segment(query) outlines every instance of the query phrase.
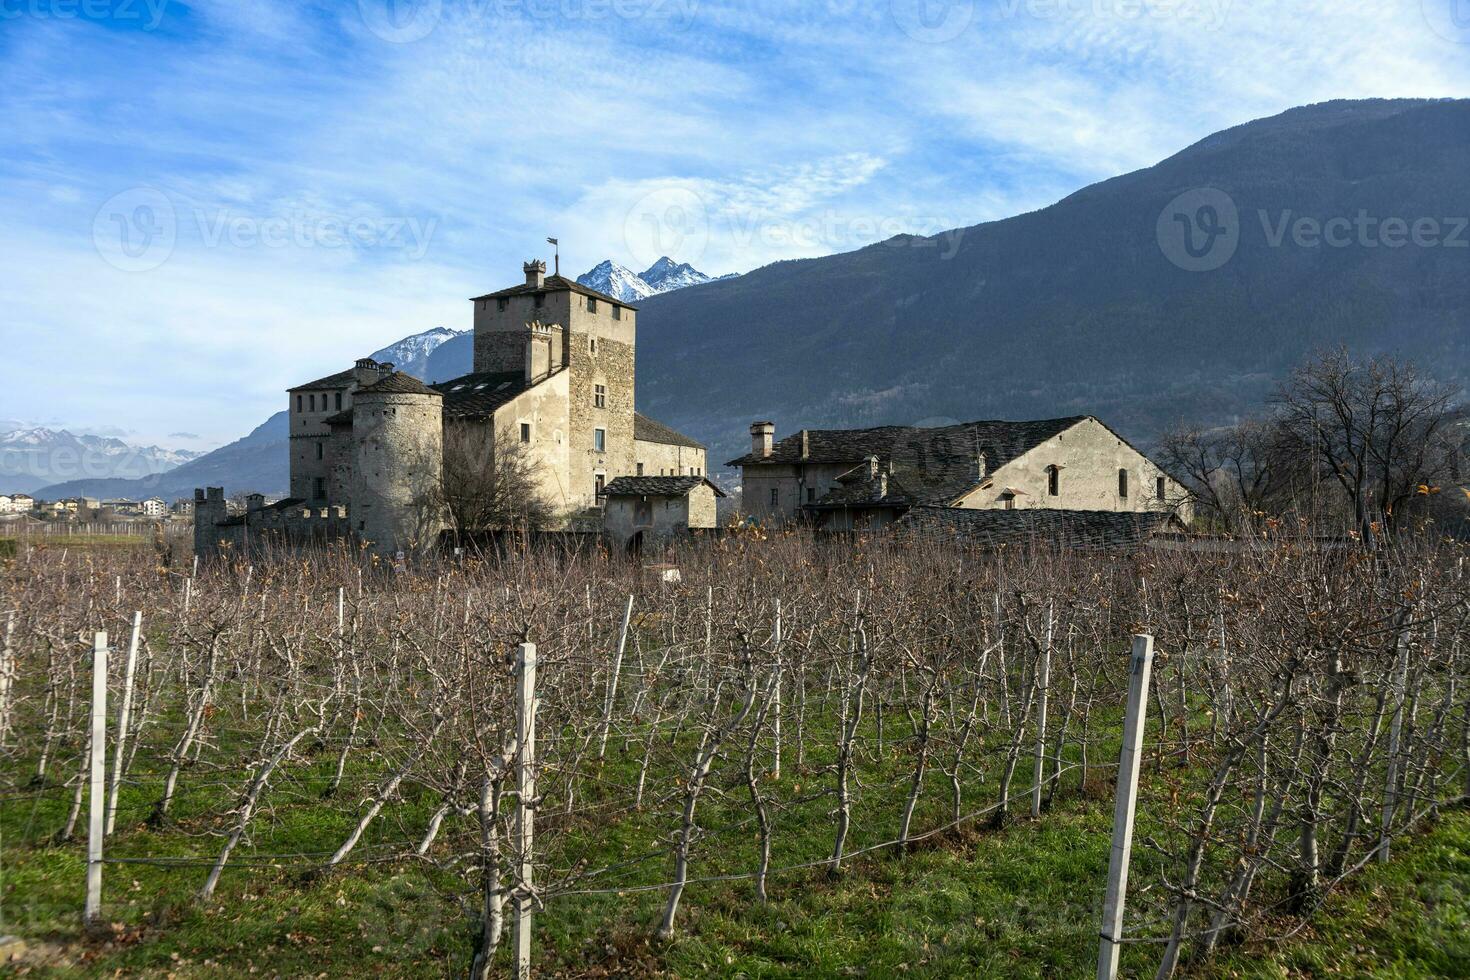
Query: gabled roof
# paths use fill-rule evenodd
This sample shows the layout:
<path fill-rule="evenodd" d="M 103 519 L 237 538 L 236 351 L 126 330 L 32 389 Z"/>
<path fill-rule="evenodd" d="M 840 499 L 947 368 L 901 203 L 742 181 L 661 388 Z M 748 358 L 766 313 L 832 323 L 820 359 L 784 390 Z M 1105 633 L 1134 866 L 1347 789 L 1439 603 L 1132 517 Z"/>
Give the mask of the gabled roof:
<path fill-rule="evenodd" d="M 325 389 L 333 390 L 348 388 L 356 381 L 355 369 L 348 369 L 316 380 L 308 383 L 290 388 L 288 392 Z"/>
<path fill-rule="evenodd" d="M 719 498 L 727 495 L 706 478 L 693 476 L 665 477 L 626 477 L 618 477 L 606 485 L 603 492 L 607 496 L 684 496 L 700 485 L 708 485 Z"/>
<path fill-rule="evenodd" d="M 473 373 L 434 385 L 433 388 L 444 396 L 444 413 L 446 417 L 465 418 L 491 418 L 494 412 L 530 387 L 526 382 L 524 371 Z"/>
<path fill-rule="evenodd" d="M 379 394 L 399 394 L 440 395 L 441 393 L 425 385 L 416 378 L 403 372 L 396 371 L 371 384 L 358 389 L 357 394 L 358 398 Z"/>
<path fill-rule="evenodd" d="M 565 291 L 575 292 L 636 311 L 637 307 L 611 296 L 559 275 L 545 277 L 543 284 L 539 287 L 526 283 L 473 298 L 472 302 L 516 296 Z"/>
<path fill-rule="evenodd" d="M 1173 512 L 1120 512 L 1049 509 L 983 510 L 920 506 L 911 510 L 895 524 L 896 531 L 949 540 L 958 540 L 987 547 L 1039 545 L 1080 550 L 1126 549 L 1136 547 L 1159 534 L 1186 529 Z"/>
<path fill-rule="evenodd" d="M 910 503 L 950 504 L 979 484 L 979 455 L 984 454 L 988 475 L 1044 442 L 1088 419 L 1085 415 L 1065 418 L 1033 421 L 980 421 L 933 428 L 894 426 L 860 430 L 806 430 L 806 452 L 803 456 L 803 435 L 800 431 L 777 442 L 769 458 L 748 454 L 726 464 L 734 466 L 787 465 L 805 463 L 859 463 L 872 456 L 885 465 L 891 464 L 890 485 L 902 487 Z"/>
<path fill-rule="evenodd" d="M 697 449 L 707 449 L 704 445 L 681 433 L 640 413 L 635 412 L 634 425 L 634 440 L 667 445 L 674 445 Z"/>

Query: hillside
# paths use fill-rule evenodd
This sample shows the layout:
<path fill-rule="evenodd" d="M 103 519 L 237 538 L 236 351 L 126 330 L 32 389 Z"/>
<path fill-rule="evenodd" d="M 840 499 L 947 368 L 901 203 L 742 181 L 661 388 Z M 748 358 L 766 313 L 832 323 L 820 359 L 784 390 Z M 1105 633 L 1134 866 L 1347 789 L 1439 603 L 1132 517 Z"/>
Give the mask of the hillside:
<path fill-rule="evenodd" d="M 1216 134 L 1153 167 L 1089 187 L 1044 210 L 927 239 L 901 237 L 851 253 L 774 264 L 742 276 L 648 298 L 639 307 L 639 400 L 641 409 L 712 445 L 712 464 L 742 450 L 750 420 L 773 418 L 780 434 L 803 426 L 908 423 L 937 418 L 1016 418 L 1095 414 L 1144 443 L 1177 418 L 1220 421 L 1256 409 L 1285 370 L 1314 348 L 1342 343 L 1362 352 L 1391 351 L 1429 363 L 1447 380 L 1470 376 L 1470 235 L 1461 219 L 1470 186 L 1470 101 L 1375 101 L 1314 105 Z M 1231 259 L 1212 271 L 1187 271 L 1170 261 L 1160 240 L 1180 256 L 1165 209 L 1180 195 L 1203 188 L 1225 191 L 1238 209 L 1239 247 Z M 1356 220 L 1362 211 L 1374 223 L 1344 246 L 1293 239 L 1298 218 Z M 1392 246 L 1380 219 L 1435 220 L 1441 244 Z M 1182 210 L 1196 218 L 1204 198 L 1197 196 Z"/>

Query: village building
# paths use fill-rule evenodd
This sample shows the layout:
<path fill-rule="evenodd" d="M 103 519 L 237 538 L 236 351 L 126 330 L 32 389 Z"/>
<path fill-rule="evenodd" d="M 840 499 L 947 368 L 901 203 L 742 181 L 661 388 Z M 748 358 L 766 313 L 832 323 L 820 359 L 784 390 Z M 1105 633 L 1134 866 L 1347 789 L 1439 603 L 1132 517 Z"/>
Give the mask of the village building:
<path fill-rule="evenodd" d="M 892 426 L 858 430 L 803 430 L 776 441 L 774 423 L 763 421 L 751 425 L 751 452 L 726 464 L 742 468 L 742 508 L 747 516 L 762 523 L 779 524 L 800 518 L 830 530 L 873 529 L 894 523 L 917 506 L 975 510 L 1059 510 L 1085 512 L 1170 513 L 1187 523 L 1191 514 L 1188 491 L 1143 454 L 1094 417 L 1077 417 L 1023 422 L 981 421 L 931 428 Z"/>
<path fill-rule="evenodd" d="M 636 308 L 560 275 L 547 276 L 544 261 L 524 264 L 524 283 L 473 298 L 473 371 L 462 377 L 432 385 L 370 359 L 359 360 L 350 369 L 289 389 L 290 497 L 276 505 L 229 516 L 218 488 L 196 491 L 196 548 L 207 554 L 224 541 L 245 545 L 254 528 L 273 537 L 307 542 L 351 533 L 382 554 L 420 550 L 434 544 L 447 523 L 441 501 L 471 474 L 495 473 L 498 460 L 520 460 L 536 494 L 562 527 L 602 527 L 606 487 L 620 477 L 653 474 L 702 478 L 706 472 L 705 446 L 635 411 Z M 688 520 L 705 521 L 704 511 L 695 506 Z"/>
<path fill-rule="evenodd" d="M 156 497 L 151 497 L 141 502 L 140 509 L 143 516 L 151 518 L 163 518 L 168 512 L 168 506 L 163 499 Z"/>
<path fill-rule="evenodd" d="M 703 476 L 688 475 L 684 476 L 644 476 L 620 477 L 607 485 L 604 532 L 610 543 L 636 553 L 653 544 L 666 542 L 671 538 L 685 535 L 693 529 L 708 529 L 716 526 L 716 499 L 725 497 L 725 493 Z"/>

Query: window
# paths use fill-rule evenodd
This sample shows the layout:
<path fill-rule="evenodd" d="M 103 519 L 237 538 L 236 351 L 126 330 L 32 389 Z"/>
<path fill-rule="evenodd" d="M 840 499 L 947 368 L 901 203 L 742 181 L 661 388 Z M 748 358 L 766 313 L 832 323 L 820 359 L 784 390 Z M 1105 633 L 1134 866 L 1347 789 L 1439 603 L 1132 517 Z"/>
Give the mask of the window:
<path fill-rule="evenodd" d="M 596 496 L 599 500 L 604 496 L 605 484 L 605 474 L 597 473 L 595 477 L 595 490 Z"/>
<path fill-rule="evenodd" d="M 317 500 L 325 498 L 325 479 L 319 477 L 314 479 L 313 483 L 314 489 L 314 496 Z"/>
<path fill-rule="evenodd" d="M 526 444 L 531 442 L 531 425 L 528 423 L 520 423 L 519 430 L 521 443 Z"/>
<path fill-rule="evenodd" d="M 1129 495 L 1129 478 L 1127 469 L 1120 469 L 1118 472 L 1118 494 L 1120 498 L 1127 499 Z"/>
<path fill-rule="evenodd" d="M 808 503 L 815 503 L 815 488 L 809 487 L 806 490 L 806 499 Z"/>
<path fill-rule="evenodd" d="M 533 304 L 535 308 L 543 308 L 545 301 L 545 293 L 535 293 L 533 299 Z"/>
<path fill-rule="evenodd" d="M 316 442 L 316 456 L 317 460 L 322 460 L 324 457 L 324 445 L 320 442 Z"/>
<path fill-rule="evenodd" d="M 622 320 L 622 306 L 615 304 L 612 307 L 612 318 L 615 320 Z"/>
<path fill-rule="evenodd" d="M 606 385 L 598 384 L 594 386 L 594 407 L 600 409 L 606 408 Z"/>
<path fill-rule="evenodd" d="M 606 430 L 602 428 L 594 428 L 594 450 L 600 453 L 606 451 Z"/>
<path fill-rule="evenodd" d="M 341 391 L 335 394 L 335 410 L 341 411 L 343 406 L 343 397 Z"/>
<path fill-rule="evenodd" d="M 316 398 L 315 394 L 309 395 L 309 407 L 311 412 L 316 412 Z"/>
<path fill-rule="evenodd" d="M 779 505 L 779 489 L 773 486 L 770 490 L 770 506 L 776 509 Z"/>
<path fill-rule="evenodd" d="M 1060 484 L 1060 468 L 1055 465 L 1047 467 L 1048 491 L 1048 495 L 1054 497 L 1059 496 Z"/>
<path fill-rule="evenodd" d="M 597 338 L 592 336 L 589 340 L 589 349 L 591 354 L 595 355 L 597 352 Z"/>
<path fill-rule="evenodd" d="M 296 411 L 300 414 L 303 410 L 303 396 L 297 393 L 296 400 Z"/>
<path fill-rule="evenodd" d="M 1156 497 L 1159 502 L 1165 502 L 1167 496 L 1166 489 L 1166 478 L 1162 476 L 1156 477 Z"/>
<path fill-rule="evenodd" d="M 1005 510 L 1015 510 L 1015 494 L 1009 491 L 1001 495 L 1001 501 Z"/>
<path fill-rule="evenodd" d="M 644 476 L 644 464 L 640 462 L 636 464 L 636 475 L 640 477 Z"/>
<path fill-rule="evenodd" d="M 586 297 L 586 307 L 589 313 L 596 313 L 598 308 L 597 303 L 597 299 L 593 297 Z"/>
<path fill-rule="evenodd" d="M 509 302 L 508 298 L 503 297 L 498 299 L 497 300 L 497 310 L 503 312 L 508 308 Z"/>

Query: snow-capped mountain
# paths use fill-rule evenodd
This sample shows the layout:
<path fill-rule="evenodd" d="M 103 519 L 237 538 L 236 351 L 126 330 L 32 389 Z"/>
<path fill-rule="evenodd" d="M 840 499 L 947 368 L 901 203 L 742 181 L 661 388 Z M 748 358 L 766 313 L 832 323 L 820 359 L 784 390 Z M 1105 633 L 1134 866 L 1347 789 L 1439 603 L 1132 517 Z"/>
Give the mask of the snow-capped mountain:
<path fill-rule="evenodd" d="M 712 277 L 700 272 L 687 263 L 676 263 L 665 255 L 639 276 L 657 294 L 712 281 Z"/>
<path fill-rule="evenodd" d="M 427 375 L 430 357 L 436 349 L 446 342 L 470 332 L 437 327 L 430 330 L 404 338 L 370 355 L 375 361 L 391 363 L 399 370 L 422 379 Z"/>
<path fill-rule="evenodd" d="M 628 303 L 635 303 L 658 292 L 639 276 L 613 260 L 606 260 L 576 279 L 579 283 Z"/>
<path fill-rule="evenodd" d="M 641 274 L 636 274 L 614 261 L 606 260 L 576 279 L 579 283 L 631 304 L 655 295 L 711 281 L 714 278 L 700 272 L 687 263 L 680 264 L 665 255 Z"/>
<path fill-rule="evenodd" d="M 193 451 L 164 449 L 157 446 L 134 446 L 115 438 L 73 434 L 66 430 L 55 430 L 43 427 L 28 427 L 0 433 L 0 491 L 28 492 L 50 483 L 81 478 L 143 478 L 167 472 L 202 455 Z"/>

